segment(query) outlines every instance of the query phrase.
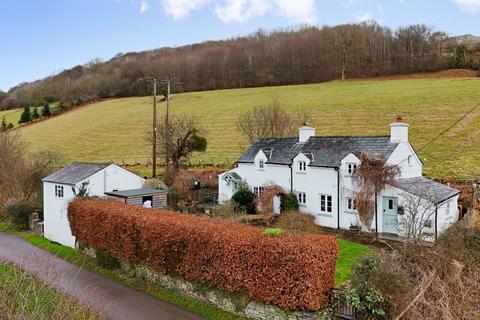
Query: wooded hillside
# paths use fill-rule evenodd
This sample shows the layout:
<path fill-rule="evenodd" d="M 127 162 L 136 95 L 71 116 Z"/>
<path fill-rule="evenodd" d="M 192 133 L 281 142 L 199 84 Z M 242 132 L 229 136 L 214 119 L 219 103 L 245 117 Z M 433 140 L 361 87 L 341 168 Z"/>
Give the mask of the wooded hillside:
<path fill-rule="evenodd" d="M 106 63 L 96 60 L 82 66 L 77 66 L 46 79 L 12 88 L 9 93 L 18 106 L 24 103 L 38 104 L 47 99 L 67 102 L 76 100 L 85 101 L 101 98 L 148 95 L 149 89 L 148 84 L 136 81 L 142 76 L 155 74 L 166 78 L 169 72 L 173 78 L 182 82 L 173 87 L 174 92 L 311 83 L 343 78 L 364 77 L 432 71 L 470 64 L 468 53 L 474 50 L 480 51 L 480 45 L 465 47 L 445 33 L 423 25 L 413 25 L 393 30 L 373 22 L 368 23 L 340 25 L 333 27 L 305 27 L 267 32 L 260 30 L 248 36 L 222 41 L 212 41 L 175 48 L 165 48 L 137 53 L 119 54 Z M 13 102 L 9 98 L 9 107 Z"/>

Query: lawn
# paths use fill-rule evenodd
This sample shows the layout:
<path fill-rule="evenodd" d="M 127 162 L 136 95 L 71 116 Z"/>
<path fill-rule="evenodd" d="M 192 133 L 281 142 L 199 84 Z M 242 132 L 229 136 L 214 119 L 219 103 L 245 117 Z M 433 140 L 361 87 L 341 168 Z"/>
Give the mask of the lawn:
<path fill-rule="evenodd" d="M 445 129 L 480 101 L 480 79 L 473 78 L 431 79 L 336 81 L 318 84 L 224 90 L 184 93 L 172 96 L 172 111 L 177 114 L 192 114 L 199 117 L 203 126 L 207 131 L 208 152 L 194 157 L 193 162 L 201 161 L 205 163 L 233 163 L 249 144 L 235 127 L 236 114 L 250 109 L 254 106 L 266 104 L 275 99 L 288 110 L 306 109 L 313 119 L 309 123 L 317 128 L 317 135 L 389 135 L 389 125 L 397 115 L 402 115 L 410 125 L 410 142 L 418 149 Z M 146 163 L 150 158 L 150 148 L 147 141 L 147 134 L 151 121 L 151 97 L 133 97 L 106 101 L 91 105 L 39 123 L 18 129 L 32 150 L 56 150 L 64 154 L 67 160 L 112 161 L 119 163 Z M 433 177 L 469 178 L 479 176 L 480 152 L 480 108 L 419 154 L 425 163 L 426 175 Z M 158 109 L 161 114 L 164 109 L 164 103 L 159 103 Z"/>
<path fill-rule="evenodd" d="M 20 269 L 10 265 L 0 263 L 0 309 L 2 312 L 0 318 L 5 319 L 34 319 L 39 320 L 62 319 L 68 320 L 93 319 L 100 319 L 97 315 L 81 306 L 71 299 L 44 285 L 44 284 L 30 276 Z"/>
<path fill-rule="evenodd" d="M 353 266 L 357 258 L 364 254 L 369 252 L 373 252 L 372 249 L 364 245 L 357 243 L 341 239 L 337 239 L 340 246 L 339 258 L 338 258 L 336 266 L 336 278 L 335 282 L 336 286 L 343 284 L 351 278 Z"/>

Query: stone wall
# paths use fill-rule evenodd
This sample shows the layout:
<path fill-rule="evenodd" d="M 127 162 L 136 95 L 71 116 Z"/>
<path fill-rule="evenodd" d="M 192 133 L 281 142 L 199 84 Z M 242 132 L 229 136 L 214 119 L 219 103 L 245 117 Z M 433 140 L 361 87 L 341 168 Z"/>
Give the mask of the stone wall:
<path fill-rule="evenodd" d="M 314 312 L 298 311 L 285 311 L 276 306 L 268 305 L 253 301 L 247 296 L 243 294 L 231 293 L 216 289 L 203 284 L 193 283 L 182 278 L 155 272 L 143 266 L 137 265 L 134 266 L 128 263 L 120 262 L 121 268 L 124 273 L 131 277 L 136 277 L 141 278 L 148 282 L 153 283 L 164 288 L 173 289 L 182 294 L 208 303 L 213 305 L 220 309 L 251 319 L 264 320 L 318 320 L 324 320 L 331 319 L 331 313 L 326 310 Z M 82 251 L 92 257 L 95 257 L 95 251 L 88 248 L 83 248 Z"/>

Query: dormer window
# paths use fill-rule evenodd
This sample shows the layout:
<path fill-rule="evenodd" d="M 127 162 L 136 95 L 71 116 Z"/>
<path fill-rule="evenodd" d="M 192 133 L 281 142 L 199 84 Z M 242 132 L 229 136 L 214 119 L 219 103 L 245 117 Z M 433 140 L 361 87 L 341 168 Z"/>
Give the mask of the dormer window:
<path fill-rule="evenodd" d="M 306 170 L 307 165 L 305 161 L 299 161 L 299 171 L 305 172 Z"/>
<path fill-rule="evenodd" d="M 264 160 L 259 160 L 259 167 L 260 169 L 264 169 Z"/>
<path fill-rule="evenodd" d="M 357 164 L 353 163 L 348 163 L 347 168 L 348 166 L 348 173 L 349 175 L 353 175 L 356 172 L 357 168 Z"/>

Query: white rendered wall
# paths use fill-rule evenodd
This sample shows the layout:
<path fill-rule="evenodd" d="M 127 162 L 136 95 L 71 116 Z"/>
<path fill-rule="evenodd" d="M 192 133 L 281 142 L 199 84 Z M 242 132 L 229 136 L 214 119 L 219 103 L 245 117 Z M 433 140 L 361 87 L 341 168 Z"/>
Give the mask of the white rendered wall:
<path fill-rule="evenodd" d="M 393 165 L 397 165 L 400 169 L 400 178 L 407 178 L 418 177 L 422 176 L 423 169 L 423 165 L 418 157 L 409 143 L 400 143 L 391 155 L 387 161 L 387 163 Z"/>
<path fill-rule="evenodd" d="M 43 187 L 44 233 L 45 238 L 58 243 L 71 247 L 75 247 L 75 239 L 71 234 L 67 214 L 67 208 L 68 204 L 74 197 L 71 185 L 62 185 L 64 189 L 64 198 L 59 198 L 55 196 L 55 185 L 60 185 L 47 182 L 43 182 Z"/>
<path fill-rule="evenodd" d="M 45 238 L 62 244 L 71 247 L 75 247 L 75 237 L 72 236 L 68 220 L 67 211 L 69 201 L 74 199 L 75 195 L 70 185 L 64 185 L 64 198 L 55 197 L 55 183 L 43 182 L 44 192 L 44 222 Z M 75 191 L 79 190 L 83 182 L 87 181 L 89 194 L 91 196 L 104 197 L 105 192 L 113 191 L 114 189 L 119 190 L 137 189 L 143 186 L 144 179 L 116 165 L 111 165 L 106 168 L 96 173 L 75 186 Z"/>

